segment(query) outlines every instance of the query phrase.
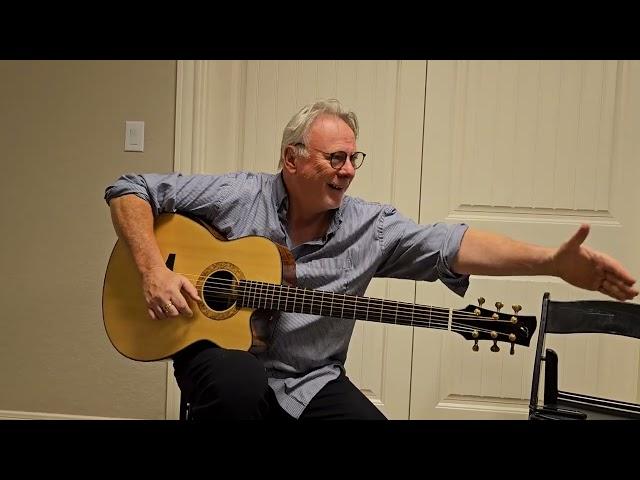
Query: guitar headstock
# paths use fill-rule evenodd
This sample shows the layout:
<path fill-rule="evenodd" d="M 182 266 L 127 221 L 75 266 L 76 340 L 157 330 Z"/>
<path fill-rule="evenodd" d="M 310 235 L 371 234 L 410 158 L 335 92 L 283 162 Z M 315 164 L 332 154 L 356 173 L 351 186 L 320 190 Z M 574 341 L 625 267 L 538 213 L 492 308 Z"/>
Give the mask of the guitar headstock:
<path fill-rule="evenodd" d="M 478 340 L 492 340 L 493 344 L 490 349 L 493 353 L 499 351 L 498 342 L 506 342 L 511 344 L 510 354 L 514 355 L 514 344 L 528 346 L 537 326 L 537 318 L 533 316 L 518 315 L 521 309 L 521 305 L 512 305 L 513 313 L 500 312 L 504 305 L 500 302 L 495 302 L 496 310 L 494 311 L 483 308 L 485 300 L 482 296 L 478 300 L 478 306 L 470 305 L 463 309 L 453 311 L 452 324 L 451 330 L 458 333 L 468 340 L 474 340 L 473 351 L 479 351 Z"/>

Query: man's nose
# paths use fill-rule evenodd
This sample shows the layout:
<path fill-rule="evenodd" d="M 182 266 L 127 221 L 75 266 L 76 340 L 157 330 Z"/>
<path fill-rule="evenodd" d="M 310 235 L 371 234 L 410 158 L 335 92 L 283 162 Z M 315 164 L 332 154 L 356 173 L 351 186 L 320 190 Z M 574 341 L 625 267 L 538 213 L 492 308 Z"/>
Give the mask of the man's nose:
<path fill-rule="evenodd" d="M 352 162 L 351 162 L 349 158 L 341 167 L 338 171 L 337 173 L 341 176 L 346 176 L 353 177 L 355 174 L 355 168 Z"/>

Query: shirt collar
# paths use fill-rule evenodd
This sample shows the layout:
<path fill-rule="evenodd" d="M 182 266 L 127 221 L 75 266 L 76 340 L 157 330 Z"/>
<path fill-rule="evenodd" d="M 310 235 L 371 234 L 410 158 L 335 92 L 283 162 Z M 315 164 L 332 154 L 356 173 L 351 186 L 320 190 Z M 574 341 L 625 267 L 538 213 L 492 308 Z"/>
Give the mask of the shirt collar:
<path fill-rule="evenodd" d="M 289 201 L 287 191 L 284 182 L 282 171 L 275 175 L 272 190 L 272 197 L 274 205 L 278 213 L 279 217 L 283 223 L 286 223 L 286 218 L 289 205 Z M 340 227 L 346 202 L 348 201 L 348 196 L 345 196 L 338 209 L 333 210 L 334 213 L 328 229 L 326 238 L 328 239 Z"/>

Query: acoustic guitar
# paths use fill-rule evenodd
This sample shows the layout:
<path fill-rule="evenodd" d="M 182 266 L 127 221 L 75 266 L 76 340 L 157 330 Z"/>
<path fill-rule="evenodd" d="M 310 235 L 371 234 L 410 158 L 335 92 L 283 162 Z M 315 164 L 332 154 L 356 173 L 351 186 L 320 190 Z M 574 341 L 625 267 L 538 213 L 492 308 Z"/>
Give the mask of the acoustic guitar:
<path fill-rule="evenodd" d="M 103 320 L 108 337 L 116 349 L 124 356 L 139 361 L 153 361 L 167 358 L 196 341 L 209 340 L 223 348 L 258 352 L 266 349 L 277 317 L 273 312 L 292 312 L 409 326 L 449 330 L 475 342 L 472 349 L 477 350 L 479 340 L 493 340 L 492 351 L 499 351 L 498 342 L 511 343 L 510 354 L 514 353 L 514 344 L 528 346 L 537 325 L 536 317 L 519 315 L 520 306 L 513 305 L 514 314 L 500 312 L 502 305 L 498 302 L 496 312 L 482 308 L 483 299 L 479 298 L 479 306 L 470 305 L 460 310 L 295 287 L 295 261 L 288 249 L 261 236 L 250 236 L 228 241 L 207 225 L 179 214 L 162 214 L 155 220 L 154 231 L 161 251 L 168 267 L 193 282 L 202 301 L 190 304 L 194 314 L 190 319 L 182 315 L 162 320 L 149 318 L 142 291 L 141 279 L 126 245 L 120 239 L 116 242 L 108 263 L 103 286 Z"/>

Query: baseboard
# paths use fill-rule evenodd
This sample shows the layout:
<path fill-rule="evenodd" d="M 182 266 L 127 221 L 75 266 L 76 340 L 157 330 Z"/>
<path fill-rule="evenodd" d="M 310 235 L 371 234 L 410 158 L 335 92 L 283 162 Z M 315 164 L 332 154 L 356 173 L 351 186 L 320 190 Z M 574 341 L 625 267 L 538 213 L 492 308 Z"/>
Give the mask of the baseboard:
<path fill-rule="evenodd" d="M 66 414 L 62 414 L 38 412 L 10 411 L 11 410 L 0 410 L 0 420 L 131 420 L 133 419 L 111 417 L 89 416 Z"/>

